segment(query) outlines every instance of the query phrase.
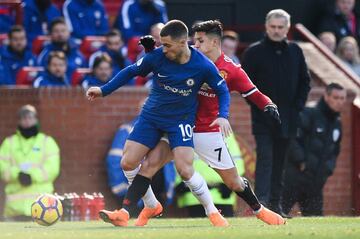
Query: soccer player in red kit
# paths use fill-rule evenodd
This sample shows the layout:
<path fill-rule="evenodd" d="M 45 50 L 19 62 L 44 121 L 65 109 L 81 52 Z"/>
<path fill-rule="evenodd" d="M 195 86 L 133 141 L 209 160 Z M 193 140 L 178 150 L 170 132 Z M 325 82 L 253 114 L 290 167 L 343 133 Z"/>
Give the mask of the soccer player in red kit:
<path fill-rule="evenodd" d="M 227 150 L 223 137 L 218 127 L 213 127 L 211 123 L 218 113 L 217 97 L 213 91 L 205 83 L 198 93 L 198 99 L 199 103 L 197 112 L 193 138 L 195 151 L 201 158 L 220 175 L 225 184 L 248 204 L 252 209 L 257 217 L 266 223 L 274 225 L 284 224 L 285 220 L 279 215 L 261 205 L 253 192 L 247 179 L 238 175 L 236 168 L 230 155 Z M 194 46 L 208 57 L 215 64 L 223 78 L 226 80 L 229 90 L 238 92 L 245 98 L 271 117 L 280 123 L 280 117 L 276 105 L 265 95 L 261 93 L 251 81 L 240 65 L 235 63 L 221 51 L 222 24 L 218 21 L 209 20 L 195 24 L 192 29 L 194 33 Z"/>
<path fill-rule="evenodd" d="M 261 205 L 254 193 L 247 179 L 239 176 L 234 163 L 227 149 L 221 132 L 219 128 L 211 124 L 218 114 L 218 108 L 217 97 L 211 88 L 206 84 L 204 84 L 198 94 L 199 103 L 193 137 L 195 151 L 200 157 L 203 160 L 219 174 L 224 182 L 231 191 L 233 191 L 251 207 L 255 215 L 261 220 L 270 225 L 282 225 L 286 222 L 281 216 Z M 261 93 L 251 81 L 241 67 L 242 66 L 236 64 L 221 51 L 222 24 L 218 21 L 213 20 L 198 23 L 193 26 L 195 47 L 207 56 L 210 60 L 214 62 L 222 76 L 226 81 L 230 91 L 238 91 L 241 95 L 254 104 L 275 120 L 280 123 L 280 117 L 276 106 L 268 97 Z M 163 165 L 171 159 L 169 152 L 168 146 L 163 140 L 162 143 L 156 146 L 144 161 L 138 173 L 139 174 L 150 179 Z M 161 214 L 162 208 L 159 202 L 154 208 L 145 207 L 140 214 L 134 225 L 141 226 L 145 226 L 150 218 Z M 145 200 L 155 201 L 155 195 L 151 200 L 148 194 Z M 137 186 L 132 184 L 129 189 Z"/>

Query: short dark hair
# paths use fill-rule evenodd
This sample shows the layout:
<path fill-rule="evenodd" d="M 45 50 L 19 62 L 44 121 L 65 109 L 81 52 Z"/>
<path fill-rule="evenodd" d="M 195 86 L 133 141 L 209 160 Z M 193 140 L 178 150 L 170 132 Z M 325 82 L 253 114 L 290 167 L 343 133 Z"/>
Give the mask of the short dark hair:
<path fill-rule="evenodd" d="M 236 32 L 231 30 L 228 30 L 223 32 L 222 40 L 229 39 L 235 41 L 239 41 L 239 37 L 237 32 L 236 34 Z"/>
<path fill-rule="evenodd" d="M 160 36 L 163 37 L 169 36 L 173 39 L 186 38 L 188 37 L 188 29 L 186 25 L 182 21 L 178 20 L 172 20 L 168 22 L 167 22 L 160 32 Z"/>
<path fill-rule="evenodd" d="M 105 37 L 109 37 L 118 36 L 121 38 L 122 38 L 122 36 L 119 30 L 115 29 L 110 30 L 107 34 L 106 32 Z"/>
<path fill-rule="evenodd" d="M 326 86 L 326 92 L 328 95 L 331 94 L 332 91 L 335 90 L 344 90 L 344 87 L 337 83 L 330 83 L 330 84 Z"/>
<path fill-rule="evenodd" d="M 63 17 L 58 17 L 54 19 L 53 19 L 50 24 L 49 27 L 49 32 L 52 33 L 53 29 L 56 25 L 61 24 L 66 25 L 66 23 Z"/>
<path fill-rule="evenodd" d="M 110 65 L 111 67 L 112 63 L 112 60 L 110 56 L 109 57 L 108 53 L 105 52 L 95 57 L 92 67 L 93 70 L 99 66 L 102 62 L 108 62 Z"/>
<path fill-rule="evenodd" d="M 65 61 L 66 65 L 67 63 L 67 59 L 65 53 L 61 51 L 51 51 L 48 56 L 47 60 L 48 66 L 53 58 L 57 58 L 62 60 Z"/>
<path fill-rule="evenodd" d="M 8 37 L 9 39 L 11 38 L 13 33 L 16 32 L 25 32 L 24 28 L 22 27 L 24 26 L 19 25 L 15 25 L 11 27 L 8 33 Z"/>
<path fill-rule="evenodd" d="M 192 29 L 193 33 L 198 32 L 204 32 L 208 35 L 209 34 L 215 35 L 220 38 L 222 37 L 223 32 L 223 28 L 222 23 L 218 20 L 209 20 L 207 21 L 199 22 L 194 24 L 192 27 Z"/>

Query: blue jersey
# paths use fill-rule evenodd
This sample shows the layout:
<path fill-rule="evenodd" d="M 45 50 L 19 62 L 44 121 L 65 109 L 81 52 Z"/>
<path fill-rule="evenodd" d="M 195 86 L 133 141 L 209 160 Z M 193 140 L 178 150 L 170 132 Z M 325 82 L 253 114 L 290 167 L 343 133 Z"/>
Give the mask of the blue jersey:
<path fill-rule="evenodd" d="M 124 85 L 133 77 L 138 75 L 145 76 L 152 71 L 154 75 L 153 87 L 143 108 L 141 115 L 149 120 L 168 121 L 186 119 L 193 119 L 197 110 L 197 93 L 202 85 L 206 83 L 215 91 L 219 98 L 219 117 L 227 118 L 230 101 L 230 95 L 225 81 L 220 75 L 214 64 L 200 52 L 190 46 L 191 54 L 190 60 L 184 64 L 179 64 L 166 58 L 161 47 L 145 55 L 134 64 L 129 66 L 122 70 L 109 82 L 100 88 L 104 97 L 118 88 Z"/>
<path fill-rule="evenodd" d="M 118 16 L 114 24 L 114 27 L 120 30 L 125 42 L 126 42 L 133 37 L 146 35 L 150 33 L 151 26 L 157 23 L 167 23 L 168 19 L 165 3 L 161 0 L 148 1 L 149 3 L 144 6 L 140 2 L 142 0 L 127 0 L 123 2 L 123 3 L 120 9 L 119 8 Z"/>

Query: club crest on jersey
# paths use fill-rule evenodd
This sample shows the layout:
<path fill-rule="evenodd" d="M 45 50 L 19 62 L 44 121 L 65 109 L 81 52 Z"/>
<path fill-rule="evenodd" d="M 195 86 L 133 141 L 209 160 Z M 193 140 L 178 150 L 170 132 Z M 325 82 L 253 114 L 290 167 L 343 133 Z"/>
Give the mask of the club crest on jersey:
<path fill-rule="evenodd" d="M 219 73 L 222 78 L 225 79 L 227 78 L 228 73 L 225 71 L 221 70 Z"/>
<path fill-rule="evenodd" d="M 192 86 L 193 86 L 195 82 L 194 83 L 194 79 L 190 78 L 186 81 L 186 84 L 191 87 Z"/>

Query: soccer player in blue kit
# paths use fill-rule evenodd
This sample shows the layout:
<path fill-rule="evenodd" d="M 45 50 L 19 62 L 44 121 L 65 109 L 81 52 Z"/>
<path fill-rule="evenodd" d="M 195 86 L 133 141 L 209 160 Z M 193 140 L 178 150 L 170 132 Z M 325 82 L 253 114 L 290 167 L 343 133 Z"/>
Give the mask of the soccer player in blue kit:
<path fill-rule="evenodd" d="M 90 87 L 86 93 L 89 100 L 106 96 L 125 84 L 133 77 L 137 75 L 146 76 L 150 71 L 154 73 L 153 87 L 136 123 L 125 144 L 121 166 L 127 176 L 136 175 L 133 181 L 137 185 L 145 185 L 127 194 L 123 202 L 123 209 L 112 211 L 103 210 L 99 212 L 100 216 L 105 222 L 109 222 L 116 226 L 127 226 L 130 217 L 128 212 L 131 205 L 138 202 L 133 202 L 131 198 L 136 198 L 139 194 L 143 195 L 148 189 L 148 178 L 136 174 L 143 159 L 159 142 L 164 133 L 168 136 L 170 147 L 174 156 L 175 167 L 184 182 L 202 204 L 213 226 L 228 226 L 228 222 L 218 211 L 213 202 L 205 180 L 193 168 L 192 163 L 194 155 L 192 134 L 197 108 L 197 94 L 203 83 L 207 83 L 217 94 L 219 102 L 219 114 L 217 119 L 211 124 L 219 126 L 225 137 L 231 133 L 231 128 L 227 119 L 229 113 L 230 95 L 225 81 L 220 75 L 214 64 L 201 53 L 188 46 L 188 30 L 185 24 L 178 20 L 171 20 L 163 27 L 160 33 L 160 39 L 163 46 L 149 53 L 132 65 L 122 70 L 109 82 L 101 87 Z"/>

